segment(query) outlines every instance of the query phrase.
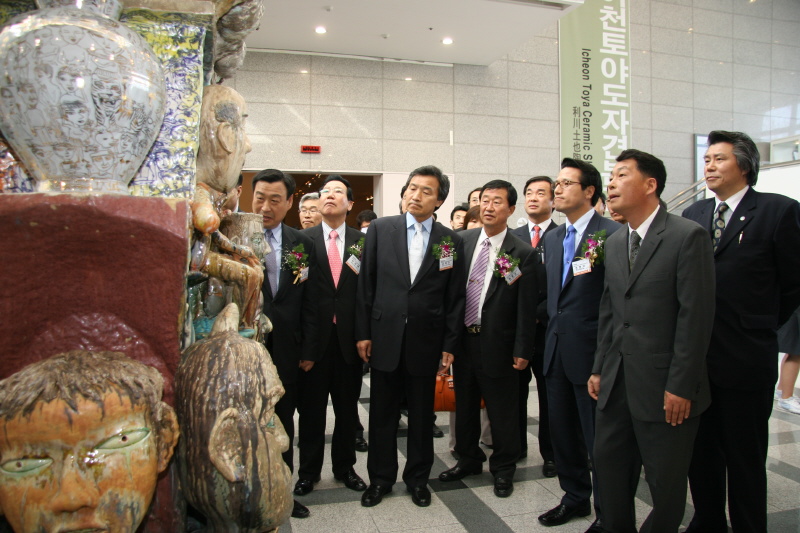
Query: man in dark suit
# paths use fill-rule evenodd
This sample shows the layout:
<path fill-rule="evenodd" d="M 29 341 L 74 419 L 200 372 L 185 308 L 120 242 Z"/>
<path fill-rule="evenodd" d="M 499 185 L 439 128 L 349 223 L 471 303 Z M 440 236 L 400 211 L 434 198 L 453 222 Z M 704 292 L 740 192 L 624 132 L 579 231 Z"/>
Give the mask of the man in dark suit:
<path fill-rule="evenodd" d="M 684 211 L 683 216 L 697 222 L 711 234 L 716 272 L 716 310 L 711 341 L 707 357 L 712 403 L 701 419 L 689 475 L 695 513 L 687 531 L 709 533 L 727 531 L 725 511 L 726 480 L 731 525 L 736 532 L 763 533 L 767 531 L 767 486 L 765 465 L 768 445 L 768 422 L 772 409 L 774 385 L 777 379 L 777 330 L 790 316 L 800 302 L 800 209 L 797 201 L 778 194 L 760 193 L 754 190 L 759 170 L 759 154 L 755 143 L 745 133 L 714 131 L 709 134 L 704 170 L 707 187 L 716 197 L 697 202 Z"/>
<path fill-rule="evenodd" d="M 415 505 L 424 507 L 430 504 L 431 496 L 426 486 L 433 462 L 433 399 L 437 369 L 448 369 L 460 344 L 463 327 L 465 284 L 464 252 L 461 239 L 455 232 L 433 221 L 433 213 L 448 196 L 450 181 L 435 165 L 415 169 L 409 176 L 403 201 L 407 210 L 404 215 L 380 218 L 372 223 L 366 236 L 358 288 L 355 331 L 359 356 L 371 364 L 368 470 L 371 484 L 362 497 L 362 505 L 369 507 L 379 504 L 396 481 L 398 468 L 396 439 L 401 397 L 405 392 L 408 404 L 407 458 L 403 479 Z"/>
<path fill-rule="evenodd" d="M 335 423 L 331 445 L 332 468 L 334 476 L 352 490 L 363 491 L 367 487 L 352 467 L 356 464 L 355 447 L 362 363 L 357 353 L 354 335 L 355 306 L 359 261 L 350 251 L 364 236 L 361 232 L 346 225 L 346 217 L 353 204 L 352 188 L 347 180 L 338 175 L 331 175 L 326 178 L 320 191 L 319 208 L 322 218 L 321 224 L 303 231 L 314 243 L 317 262 L 311 266 L 314 271 L 307 288 L 314 297 L 317 323 L 310 334 L 314 339 L 305 345 L 311 349 L 304 353 L 300 366 L 312 366 L 308 371 L 300 374 L 298 399 L 300 464 L 294 492 L 298 495 L 309 494 L 320 477 L 324 456 L 326 416 L 329 394 L 335 415 Z"/>
<path fill-rule="evenodd" d="M 536 176 L 527 180 L 524 190 L 525 198 L 525 209 L 528 219 L 528 224 L 512 230 L 513 234 L 532 245 L 537 255 L 536 277 L 537 281 L 536 334 L 534 355 L 528 367 L 520 371 L 519 418 L 521 445 L 521 457 L 527 457 L 527 405 L 530 383 L 533 375 L 536 381 L 539 404 L 539 419 L 538 438 L 540 454 L 544 462 L 542 472 L 545 477 L 555 477 L 557 473 L 554 454 L 550 434 L 550 422 L 547 395 L 546 380 L 543 373 L 545 342 L 545 334 L 548 322 L 547 311 L 547 299 L 546 272 L 544 264 L 545 251 L 544 244 L 546 234 L 559 226 L 551 219 L 554 208 L 553 180 L 546 176 Z"/>
<path fill-rule="evenodd" d="M 315 323 L 315 308 L 311 292 L 305 290 L 310 274 L 309 265 L 316 264 L 313 241 L 307 236 L 281 222 L 292 205 L 295 182 L 291 176 L 275 169 L 265 169 L 253 177 L 253 212 L 262 214 L 266 240 L 272 250 L 264 256 L 265 272 L 263 287 L 264 313 L 272 323 L 273 329 L 266 339 L 266 346 L 277 368 L 279 376 L 286 391 L 274 410 L 285 427 L 291 447 L 283 454 L 284 461 L 293 470 L 294 414 L 297 400 L 297 385 L 301 354 Z M 310 515 L 306 507 L 295 501 L 292 517 L 304 518 Z M 306 372 L 311 366 L 306 364 Z"/>
<path fill-rule="evenodd" d="M 590 376 L 596 347 L 599 304 L 603 288 L 605 265 L 601 257 L 590 263 L 583 257 L 586 249 L 590 247 L 589 239 L 607 238 L 621 226 L 597 214 L 593 208 L 602 189 L 601 176 L 595 167 L 584 161 L 565 158 L 561 164 L 561 170 L 555 182 L 555 208 L 566 215 L 568 222 L 546 236 L 547 307 L 549 319 L 544 359 L 544 372 L 547 381 L 551 434 L 560 486 L 565 492 L 560 504 L 539 517 L 539 522 L 549 527 L 564 524 L 574 517 L 587 516 L 591 513 L 590 498 L 594 490 L 594 505 L 597 519 L 586 532 L 602 532 L 601 498 L 597 491 L 597 478 L 590 474 L 588 460 L 591 456 L 594 442 L 595 414 L 596 402 L 589 396 L 586 384 Z"/>
<path fill-rule="evenodd" d="M 650 154 L 632 149 L 620 153 L 608 184 L 608 206 L 628 219 L 627 227 L 607 239 L 605 285 L 600 307 L 598 344 L 588 390 L 597 403 L 594 465 L 602 498 L 603 526 L 608 532 L 636 533 L 634 501 L 643 464 L 654 507 L 642 526 L 641 533 L 676 532 L 684 515 L 688 470 L 701 413 L 708 407 L 710 400 L 705 358 L 710 339 L 714 312 L 714 272 L 712 250 L 707 234 L 699 225 L 667 212 L 658 202 L 667 180 L 663 162 Z"/>
<path fill-rule="evenodd" d="M 463 232 L 465 259 L 470 265 L 466 293 L 464 350 L 454 364 L 456 395 L 456 451 L 459 457 L 457 465 L 439 474 L 439 480 L 446 482 L 459 480 L 470 474 L 479 474 L 486 457 L 480 446 L 480 403 L 483 396 L 491 425 L 493 452 L 490 459 L 490 470 L 495 479 L 494 494 L 499 497 L 508 497 L 513 491 L 513 477 L 520 452 L 517 397 L 519 378 L 518 372 L 526 367 L 533 353 L 536 328 L 533 323 L 535 310 L 529 305 L 537 298 L 536 257 L 530 245 L 508 232 L 507 221 L 515 209 L 517 194 L 512 184 L 502 180 L 492 180 L 482 187 L 480 208 L 483 227 Z M 500 262 L 510 257 L 517 266 L 500 268 Z"/>

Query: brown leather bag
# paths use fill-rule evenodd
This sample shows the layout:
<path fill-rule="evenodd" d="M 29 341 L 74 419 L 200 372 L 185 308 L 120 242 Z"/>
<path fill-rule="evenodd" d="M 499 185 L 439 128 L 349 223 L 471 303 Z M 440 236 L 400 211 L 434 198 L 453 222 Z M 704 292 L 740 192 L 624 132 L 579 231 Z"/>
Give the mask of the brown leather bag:
<path fill-rule="evenodd" d="M 454 384 L 454 375 L 443 373 L 438 373 L 436 377 L 436 382 L 434 398 L 434 412 L 444 411 L 455 412 L 456 408 Z M 481 409 L 485 408 L 485 401 L 481 397 Z"/>

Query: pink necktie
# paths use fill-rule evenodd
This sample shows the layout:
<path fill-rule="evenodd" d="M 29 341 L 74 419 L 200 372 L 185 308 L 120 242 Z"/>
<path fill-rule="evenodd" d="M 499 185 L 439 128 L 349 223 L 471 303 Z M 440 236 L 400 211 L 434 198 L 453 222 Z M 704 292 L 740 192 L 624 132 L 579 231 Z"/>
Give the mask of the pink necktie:
<path fill-rule="evenodd" d="M 541 228 L 537 225 L 535 225 L 533 229 L 534 233 L 534 234 L 531 240 L 531 244 L 533 248 L 537 247 L 540 240 L 540 230 Z"/>
<path fill-rule="evenodd" d="M 342 268 L 342 262 L 336 242 L 338 235 L 336 231 L 332 230 L 329 236 L 328 255 L 329 263 L 335 287 L 338 287 L 338 283 Z"/>

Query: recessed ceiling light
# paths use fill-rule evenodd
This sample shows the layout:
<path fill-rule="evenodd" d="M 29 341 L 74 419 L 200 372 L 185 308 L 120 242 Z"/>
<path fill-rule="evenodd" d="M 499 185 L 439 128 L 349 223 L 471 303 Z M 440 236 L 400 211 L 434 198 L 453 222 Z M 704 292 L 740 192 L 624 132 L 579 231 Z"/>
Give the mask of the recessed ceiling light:
<path fill-rule="evenodd" d="M 301 70 L 300 72 L 303 74 L 307 74 L 308 72 L 308 70 Z"/>
<path fill-rule="evenodd" d="M 449 37 L 445 37 L 442 41 L 443 44 L 448 45 L 453 44 L 453 39 Z"/>
<path fill-rule="evenodd" d="M 412 78 L 411 77 L 407 77 L 403 79 L 405 79 L 405 81 L 412 81 Z"/>
<path fill-rule="evenodd" d="M 315 32 L 318 34 L 325 34 L 327 31 L 325 27 L 323 26 L 319 26 L 315 28 Z"/>

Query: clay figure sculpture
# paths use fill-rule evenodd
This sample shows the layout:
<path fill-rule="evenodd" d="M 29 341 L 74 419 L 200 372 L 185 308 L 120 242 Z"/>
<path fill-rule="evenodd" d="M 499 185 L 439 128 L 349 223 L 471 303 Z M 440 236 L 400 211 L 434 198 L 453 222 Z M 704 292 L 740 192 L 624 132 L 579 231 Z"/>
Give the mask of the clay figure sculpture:
<path fill-rule="evenodd" d="M 251 248 L 233 242 L 218 231 L 220 223 L 220 208 L 230 190 L 235 188 L 246 155 L 251 149 L 249 140 L 245 131 L 246 105 L 242 96 L 234 90 L 224 86 L 214 85 L 205 88 L 201 109 L 200 142 L 197 159 L 197 186 L 192 204 L 193 224 L 196 233 L 193 240 L 191 269 L 236 284 L 235 301 L 242 311 L 242 328 L 255 328 L 260 313 L 259 300 L 264 273 L 260 263 L 261 256 L 254 253 Z"/>
<path fill-rule="evenodd" d="M 145 517 L 154 493 L 158 474 L 166 469 L 180 434 L 174 410 L 162 401 L 163 378 L 157 370 L 133 360 L 118 352 L 71 351 L 31 364 L 0 383 L 0 510 L 16 533 L 45 533 L 67 531 L 104 531 L 110 533 L 133 533 Z"/>
<path fill-rule="evenodd" d="M 185 351 L 176 376 L 176 408 L 183 433 L 178 452 L 178 468 L 187 501 L 208 519 L 206 531 L 231 533 L 272 531 L 287 520 L 294 503 L 290 491 L 291 473 L 280 455 L 289 447 L 289 440 L 273 408 L 285 391 L 264 344 L 243 337 L 237 333 L 238 309 L 232 302 L 219 314 L 209 337 L 192 345 Z"/>

